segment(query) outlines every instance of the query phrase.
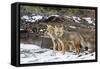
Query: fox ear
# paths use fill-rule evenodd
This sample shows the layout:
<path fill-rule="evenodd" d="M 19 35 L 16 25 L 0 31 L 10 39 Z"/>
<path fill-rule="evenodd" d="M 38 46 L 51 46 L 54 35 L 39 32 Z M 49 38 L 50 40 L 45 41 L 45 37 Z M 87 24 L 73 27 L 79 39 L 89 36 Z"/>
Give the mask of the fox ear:
<path fill-rule="evenodd" d="M 47 23 L 47 28 L 51 26 L 52 25 L 48 25 Z"/>

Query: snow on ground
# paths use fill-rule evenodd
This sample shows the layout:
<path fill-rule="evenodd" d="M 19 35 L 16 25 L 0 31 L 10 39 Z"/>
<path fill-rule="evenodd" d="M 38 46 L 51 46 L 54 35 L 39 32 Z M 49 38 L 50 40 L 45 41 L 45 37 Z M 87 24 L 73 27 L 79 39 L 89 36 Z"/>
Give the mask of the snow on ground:
<path fill-rule="evenodd" d="M 68 26 L 71 28 L 75 29 L 77 27 L 73 26 Z"/>
<path fill-rule="evenodd" d="M 21 19 L 26 21 L 27 22 L 37 22 L 37 21 L 45 19 L 46 20 L 49 18 L 54 16 L 55 17 L 60 17 L 60 15 L 54 15 L 46 16 L 40 15 L 32 14 L 32 16 L 29 16 L 25 15 L 21 17 Z M 90 24 L 96 25 L 95 24 L 94 20 L 95 21 L 96 20 L 90 17 L 84 17 L 81 19 L 80 17 L 75 16 L 69 17 L 71 16 L 65 16 L 65 18 L 72 19 L 77 23 L 81 23 L 81 20 L 83 19 L 89 23 Z"/>
<path fill-rule="evenodd" d="M 32 16 L 32 19 L 36 21 L 36 20 L 40 20 L 44 17 L 40 15 L 36 15 L 38 16 Z"/>
<path fill-rule="evenodd" d="M 72 16 L 73 20 L 77 23 L 81 23 L 80 22 L 81 19 L 79 17 L 73 16 Z"/>
<path fill-rule="evenodd" d="M 65 61 L 69 61 L 84 60 L 88 60 L 95 59 L 95 52 L 93 53 L 87 53 L 89 54 L 84 53 L 80 53 L 80 55 L 76 55 L 76 54 L 71 52 L 67 52 L 63 55 L 61 51 L 58 52 L 57 50 L 55 55 L 53 52 L 54 51 L 49 49 L 43 48 L 42 48 L 39 46 L 31 44 L 20 44 L 20 61 L 21 59 L 20 63 L 23 64 L 27 63 L 25 64 L 30 63 L 37 63 L 50 62 L 54 62 Z"/>
<path fill-rule="evenodd" d="M 90 24 L 96 25 L 95 24 L 92 19 L 91 17 L 83 17 L 84 21 L 85 20 Z"/>
<path fill-rule="evenodd" d="M 24 19 L 28 20 L 30 18 L 26 15 L 25 15 L 21 17 L 22 21 Z"/>

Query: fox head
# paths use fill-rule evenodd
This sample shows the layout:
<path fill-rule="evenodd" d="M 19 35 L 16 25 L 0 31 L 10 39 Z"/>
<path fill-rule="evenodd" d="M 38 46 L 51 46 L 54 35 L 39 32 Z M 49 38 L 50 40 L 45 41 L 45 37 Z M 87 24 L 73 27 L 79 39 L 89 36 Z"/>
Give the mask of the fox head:
<path fill-rule="evenodd" d="M 54 32 L 54 27 L 50 25 L 47 25 L 47 30 L 45 30 L 49 33 L 53 34 Z"/>
<path fill-rule="evenodd" d="M 63 33 L 64 33 L 64 29 L 63 25 L 57 25 L 53 26 L 51 25 L 47 25 L 47 32 L 51 34 L 56 37 L 62 37 Z"/>
<path fill-rule="evenodd" d="M 63 35 L 64 31 L 64 27 L 61 25 L 56 26 L 54 28 L 54 32 L 57 37 L 61 37 Z"/>

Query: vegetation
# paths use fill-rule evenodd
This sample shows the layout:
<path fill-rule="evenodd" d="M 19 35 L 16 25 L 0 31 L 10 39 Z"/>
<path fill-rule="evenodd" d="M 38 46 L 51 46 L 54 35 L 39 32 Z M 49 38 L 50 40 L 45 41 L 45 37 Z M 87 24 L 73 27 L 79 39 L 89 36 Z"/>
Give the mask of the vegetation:
<path fill-rule="evenodd" d="M 62 15 L 75 16 L 89 16 L 92 17 L 90 16 L 95 17 L 95 10 L 90 9 L 86 9 L 72 8 L 64 8 L 58 7 L 60 8 L 54 7 L 47 7 L 33 6 L 22 6 L 20 7 L 21 11 L 20 11 L 22 15 L 24 14 L 35 13 L 45 15 L 57 14 Z M 90 14 L 87 14 L 88 13 Z"/>

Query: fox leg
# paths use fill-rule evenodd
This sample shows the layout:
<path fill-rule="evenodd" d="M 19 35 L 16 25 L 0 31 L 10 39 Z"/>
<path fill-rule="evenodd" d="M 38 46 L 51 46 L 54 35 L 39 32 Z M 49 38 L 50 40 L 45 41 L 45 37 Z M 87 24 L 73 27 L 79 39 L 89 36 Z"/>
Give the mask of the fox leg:
<path fill-rule="evenodd" d="M 65 54 L 65 50 L 63 41 L 60 39 L 57 40 L 60 42 L 62 49 L 62 53 Z"/>
<path fill-rule="evenodd" d="M 80 44 L 77 44 L 76 51 L 77 54 L 81 53 L 80 52 Z"/>
<path fill-rule="evenodd" d="M 75 45 L 74 41 L 70 40 L 69 42 L 68 40 L 68 44 L 70 44 L 69 48 L 69 52 L 70 51 L 74 52 Z"/>
<path fill-rule="evenodd" d="M 76 54 L 79 54 L 80 52 L 80 45 L 82 44 L 78 43 L 75 43 L 75 48 Z"/>
<path fill-rule="evenodd" d="M 55 39 L 52 34 L 48 33 L 47 33 L 50 37 L 52 41 L 53 45 L 53 52 L 55 55 L 56 48 L 56 44 Z"/>
<path fill-rule="evenodd" d="M 56 54 L 55 52 L 56 50 L 56 43 L 54 39 L 52 39 L 53 45 L 53 53 Z"/>
<path fill-rule="evenodd" d="M 52 39 L 53 47 L 53 54 L 56 55 L 56 51 L 55 53 L 56 49 L 56 43 L 54 39 Z"/>
<path fill-rule="evenodd" d="M 69 46 L 67 41 L 65 42 L 64 43 L 65 51 L 69 51 Z"/>
<path fill-rule="evenodd" d="M 61 45 L 59 41 L 57 41 L 57 47 L 58 51 L 61 51 Z"/>

